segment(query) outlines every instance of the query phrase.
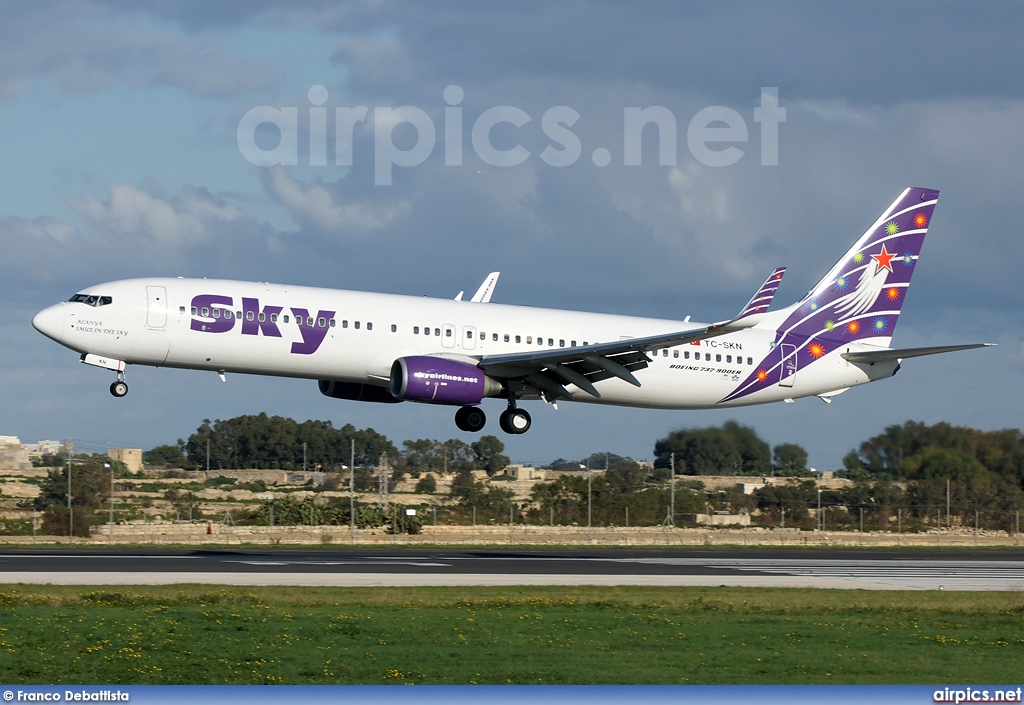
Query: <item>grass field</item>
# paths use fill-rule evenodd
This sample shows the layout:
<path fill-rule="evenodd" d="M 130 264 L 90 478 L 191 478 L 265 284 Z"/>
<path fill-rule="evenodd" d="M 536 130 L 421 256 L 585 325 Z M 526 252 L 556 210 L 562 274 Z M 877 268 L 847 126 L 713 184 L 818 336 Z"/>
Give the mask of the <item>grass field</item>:
<path fill-rule="evenodd" d="M 201 587 L 108 588 L 0 586 L 0 682 L 65 684 L 369 683 L 871 683 L 1000 682 L 1019 679 L 1024 667 L 1024 593 L 880 592 L 721 588 L 211 588 Z"/>

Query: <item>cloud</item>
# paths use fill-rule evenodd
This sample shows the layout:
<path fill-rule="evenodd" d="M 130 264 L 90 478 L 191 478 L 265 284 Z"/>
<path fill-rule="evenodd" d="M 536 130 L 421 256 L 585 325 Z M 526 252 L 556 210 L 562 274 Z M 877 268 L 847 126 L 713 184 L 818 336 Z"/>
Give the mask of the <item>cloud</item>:
<path fill-rule="evenodd" d="M 338 191 L 344 184 L 340 181 L 333 190 L 324 182 L 304 183 L 291 178 L 281 166 L 262 171 L 263 183 L 269 195 L 288 211 L 299 225 L 344 236 L 365 233 L 383 228 L 407 212 L 410 207 L 409 201 L 388 201 L 382 204 L 362 203 L 342 203 Z"/>
<path fill-rule="evenodd" d="M 211 98 L 227 98 L 279 87 L 284 79 L 280 68 L 264 59 L 233 54 L 224 40 L 208 36 L 192 36 L 136 22 L 137 14 L 88 2 L 65 2 L 54 5 L 18 4 L 5 6 L 0 45 L 0 100 L 12 101 L 17 99 L 26 86 L 48 79 L 55 80 L 64 90 L 74 93 L 92 93 L 125 84 L 137 87 L 171 86 L 195 95 Z"/>

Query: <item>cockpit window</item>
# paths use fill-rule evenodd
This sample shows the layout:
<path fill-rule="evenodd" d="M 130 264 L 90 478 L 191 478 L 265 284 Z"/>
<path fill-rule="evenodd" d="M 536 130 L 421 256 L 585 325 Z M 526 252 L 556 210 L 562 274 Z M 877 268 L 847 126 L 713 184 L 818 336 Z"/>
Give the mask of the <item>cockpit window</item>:
<path fill-rule="evenodd" d="M 68 301 L 71 302 L 83 303 L 89 306 L 97 307 L 112 304 L 112 296 L 101 296 L 79 293 L 72 296 Z"/>

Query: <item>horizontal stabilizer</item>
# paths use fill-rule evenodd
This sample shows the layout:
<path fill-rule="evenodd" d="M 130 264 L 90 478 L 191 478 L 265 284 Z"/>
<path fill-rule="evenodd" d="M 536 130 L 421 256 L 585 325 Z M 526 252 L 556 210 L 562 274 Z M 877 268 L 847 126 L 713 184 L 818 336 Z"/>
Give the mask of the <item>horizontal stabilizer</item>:
<path fill-rule="evenodd" d="M 888 349 L 873 351 L 849 352 L 841 353 L 841 357 L 851 362 L 858 363 L 873 363 L 931 355 L 977 348 L 995 346 L 991 343 L 972 344 L 898 349 Z"/>

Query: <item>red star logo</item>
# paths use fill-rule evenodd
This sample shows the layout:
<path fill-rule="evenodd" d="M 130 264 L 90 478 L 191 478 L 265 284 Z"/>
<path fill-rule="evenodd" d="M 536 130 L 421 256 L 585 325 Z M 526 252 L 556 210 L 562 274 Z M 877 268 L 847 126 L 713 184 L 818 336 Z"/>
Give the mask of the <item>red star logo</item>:
<path fill-rule="evenodd" d="M 877 255 L 871 255 L 872 258 L 876 260 L 876 273 L 882 270 L 883 268 L 893 272 L 891 261 L 896 255 L 893 253 L 888 253 L 883 242 L 881 253 Z"/>

